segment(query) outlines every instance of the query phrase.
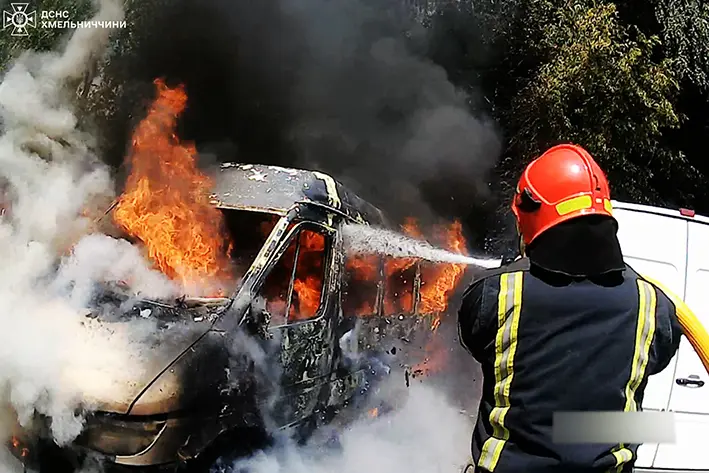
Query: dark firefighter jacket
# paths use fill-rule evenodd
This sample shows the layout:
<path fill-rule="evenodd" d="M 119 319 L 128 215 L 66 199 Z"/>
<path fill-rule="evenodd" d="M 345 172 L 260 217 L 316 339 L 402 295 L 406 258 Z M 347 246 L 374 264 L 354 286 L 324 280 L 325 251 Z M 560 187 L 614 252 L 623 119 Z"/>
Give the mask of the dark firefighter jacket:
<path fill-rule="evenodd" d="M 639 410 L 648 376 L 660 372 L 667 366 L 677 350 L 682 332 L 672 303 L 660 289 L 642 279 L 630 268 L 597 278 L 575 278 L 549 273 L 521 259 L 505 267 L 487 272 L 466 291 L 459 314 L 459 336 L 462 344 L 482 366 L 484 378 L 482 398 L 472 441 L 473 460 L 477 466 L 476 472 L 519 473 L 631 471 L 639 445 L 600 445 L 554 444 L 552 440 L 552 420 L 554 411 L 608 411 Z"/>

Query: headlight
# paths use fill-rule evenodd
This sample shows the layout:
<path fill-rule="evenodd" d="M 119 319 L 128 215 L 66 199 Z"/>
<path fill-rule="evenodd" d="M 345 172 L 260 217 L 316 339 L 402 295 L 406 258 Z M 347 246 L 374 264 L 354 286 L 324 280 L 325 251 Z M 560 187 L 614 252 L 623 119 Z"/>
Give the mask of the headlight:
<path fill-rule="evenodd" d="M 166 421 L 136 421 L 132 420 L 124 421 L 111 416 L 98 414 L 89 418 L 81 434 L 76 440 L 76 444 L 99 452 L 108 455 L 115 455 L 128 456 L 138 454 L 150 446 L 165 427 Z"/>

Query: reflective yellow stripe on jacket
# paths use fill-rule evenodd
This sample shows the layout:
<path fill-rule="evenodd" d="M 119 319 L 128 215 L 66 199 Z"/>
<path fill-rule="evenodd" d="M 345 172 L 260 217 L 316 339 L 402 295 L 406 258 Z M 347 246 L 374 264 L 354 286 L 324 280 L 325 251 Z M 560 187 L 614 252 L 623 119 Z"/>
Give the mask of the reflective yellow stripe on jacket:
<path fill-rule="evenodd" d="M 639 305 L 634 352 L 629 379 L 625 389 L 625 395 L 626 401 L 624 411 L 637 411 L 638 407 L 635 398 L 636 391 L 643 380 L 649 357 L 649 353 L 655 331 L 656 309 L 656 295 L 655 288 L 645 281 L 638 279 Z M 621 471 L 624 464 L 632 461 L 632 452 L 622 444 L 612 452 L 616 459 L 616 471 Z"/>
<path fill-rule="evenodd" d="M 498 328 L 495 344 L 496 355 L 495 364 L 495 385 L 494 389 L 495 405 L 490 414 L 490 422 L 493 428 L 493 435 L 484 442 L 478 466 L 492 472 L 497 464 L 506 441 L 509 437 L 509 432 L 503 423 L 510 406 L 509 399 L 510 387 L 514 372 L 514 358 L 517 346 L 517 337 L 522 299 L 523 271 L 511 273 L 507 273 L 500 276 L 500 288 L 498 298 Z"/>

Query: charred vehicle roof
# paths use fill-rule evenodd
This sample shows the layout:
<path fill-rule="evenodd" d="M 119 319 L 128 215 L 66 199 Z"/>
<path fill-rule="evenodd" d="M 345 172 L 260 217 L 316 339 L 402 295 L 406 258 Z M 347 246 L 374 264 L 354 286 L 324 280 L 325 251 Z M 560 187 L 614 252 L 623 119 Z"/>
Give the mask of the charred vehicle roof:
<path fill-rule="evenodd" d="M 266 165 L 227 163 L 223 163 L 219 168 L 211 172 L 214 180 L 214 189 L 211 197 L 213 202 L 217 207 L 225 209 L 246 209 L 267 211 L 284 216 L 297 203 L 311 203 L 342 215 L 353 221 L 381 226 L 390 226 L 389 222 L 380 210 L 357 195 L 330 176 L 320 172 Z"/>

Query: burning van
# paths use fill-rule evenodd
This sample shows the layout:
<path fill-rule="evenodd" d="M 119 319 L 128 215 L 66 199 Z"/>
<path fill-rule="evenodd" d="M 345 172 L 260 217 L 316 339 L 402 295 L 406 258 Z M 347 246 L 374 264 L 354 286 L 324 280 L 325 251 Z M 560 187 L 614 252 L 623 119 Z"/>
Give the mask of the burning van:
<path fill-rule="evenodd" d="M 376 256 L 348 258 L 343 243 L 341 226 L 352 223 L 388 226 L 381 212 L 323 173 L 269 166 L 226 163 L 215 172 L 212 205 L 220 211 L 230 232 L 238 242 L 231 251 L 232 260 L 246 270 L 243 277 L 223 296 L 160 301 L 143 300 L 132 305 L 124 316 L 148 316 L 160 318 L 173 332 L 155 347 L 154 371 L 137 375 L 128 395 L 91 401 L 100 407 L 87 419 L 83 432 L 72 445 L 61 450 L 76 455 L 90 451 L 117 465 L 142 466 L 172 464 L 199 457 L 224 438 L 258 439 L 266 427 L 262 414 L 268 412 L 276 428 L 313 429 L 359 395 L 378 366 L 371 364 L 382 351 L 393 348 L 392 339 L 413 343 L 415 334 L 435 329 L 436 317 L 421 315 L 435 312 L 433 295 L 422 291 L 422 264 Z M 247 335 L 275 357 L 279 369 L 276 386 L 258 385 L 253 360 L 239 358 L 232 348 L 235 331 Z M 13 451 L 26 462 L 55 457 L 46 452 L 60 449 L 42 436 L 42 427 L 17 432 L 13 440 Z M 119 299 L 119 290 L 109 296 Z"/>
<path fill-rule="evenodd" d="M 203 175 L 194 165 L 196 150 L 179 142 L 172 130 L 187 97 L 181 89 L 168 89 L 158 81 L 159 97 L 133 136 L 130 174 L 123 193 L 106 214 L 125 238 L 140 245 L 157 268 L 185 288 L 185 296 L 169 300 L 127 297 L 117 284 L 99 292 L 87 319 L 109 326 L 133 318 L 157 319 L 161 326 L 143 368 L 125 366 L 129 381 L 112 390 L 91 391 L 91 379 L 84 379 L 88 414 L 81 435 L 68 445 L 57 445 L 48 430 L 48 420 L 39 416 L 17 428 L 8 447 L 28 467 L 57 471 L 60 460 L 71 470 L 89 453 L 115 466 L 142 467 L 212 461 L 224 449 L 236 450 L 263 447 L 272 431 L 291 431 L 303 438 L 356 404 L 376 379 L 389 371 L 382 358 L 414 348 L 426 355 L 428 334 L 436 329 L 465 267 L 457 264 L 433 265 L 413 259 L 397 259 L 379 255 L 348 255 L 343 238 L 343 225 L 358 224 L 392 228 L 382 212 L 327 175 L 318 172 L 263 165 L 225 163 Z M 461 227 L 453 225 L 437 231 L 444 246 L 463 253 Z M 405 230 L 412 236 L 421 236 L 412 220 Z M 427 367 L 438 362 L 428 358 Z"/>

